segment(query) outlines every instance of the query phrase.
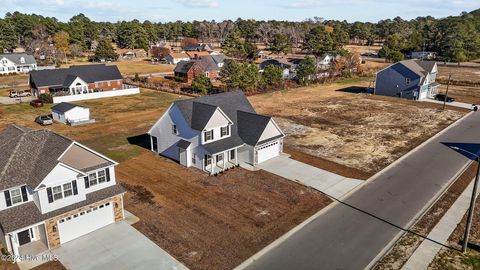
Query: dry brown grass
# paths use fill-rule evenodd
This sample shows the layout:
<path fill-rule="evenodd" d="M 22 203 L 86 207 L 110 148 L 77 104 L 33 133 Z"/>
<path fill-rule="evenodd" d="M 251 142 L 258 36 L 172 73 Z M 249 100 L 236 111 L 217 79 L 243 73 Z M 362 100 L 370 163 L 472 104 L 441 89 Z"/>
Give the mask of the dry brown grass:
<path fill-rule="evenodd" d="M 165 72 L 171 72 L 176 67 L 173 65 L 157 65 L 151 64 L 150 59 L 139 59 L 127 60 L 123 59 L 116 62 L 107 63 L 107 65 L 116 65 L 124 76 L 131 75 L 135 75 L 136 73 L 141 74 L 147 74 Z M 62 68 L 67 67 L 73 65 L 78 65 L 93 64 L 85 59 L 87 58 L 78 58 L 80 59 L 75 59 L 68 62 L 68 64 L 64 64 L 61 66 Z"/>
<path fill-rule="evenodd" d="M 332 84 L 301 88 L 288 91 L 282 91 L 249 97 L 258 112 L 275 116 L 276 121 L 287 135 L 285 139 L 285 144 L 301 151 L 371 174 L 380 170 L 462 116 L 465 113 L 454 110 L 438 111 L 438 104 L 428 104 L 394 98 L 351 93 L 337 90 L 345 88 L 350 91 L 352 84 Z M 359 81 L 358 86 L 368 86 L 368 81 Z"/>

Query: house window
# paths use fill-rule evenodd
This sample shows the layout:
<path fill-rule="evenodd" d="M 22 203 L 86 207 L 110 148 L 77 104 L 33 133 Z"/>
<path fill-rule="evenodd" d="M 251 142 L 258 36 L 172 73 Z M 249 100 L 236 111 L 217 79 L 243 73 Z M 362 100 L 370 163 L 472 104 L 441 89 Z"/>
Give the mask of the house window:
<path fill-rule="evenodd" d="M 176 135 L 178 135 L 177 125 L 176 127 L 176 125 L 172 125 L 172 133 Z"/>
<path fill-rule="evenodd" d="M 92 186 L 96 185 L 97 183 L 97 174 L 95 173 L 90 173 L 89 176 L 89 185 Z"/>
<path fill-rule="evenodd" d="M 157 138 L 153 136 L 151 137 L 152 139 L 152 151 L 157 152 L 158 150 L 158 145 Z"/>
<path fill-rule="evenodd" d="M 111 86 L 111 81 L 108 81 L 107 84 L 109 86 Z"/>
<path fill-rule="evenodd" d="M 22 198 L 22 193 L 20 188 L 15 189 L 11 190 L 10 189 L 10 193 L 12 205 L 18 204 L 19 203 L 23 201 Z"/>
<path fill-rule="evenodd" d="M 225 126 L 227 127 L 221 127 L 221 137 L 228 136 L 229 134 L 229 126 Z"/>
<path fill-rule="evenodd" d="M 233 150 L 230 150 L 230 160 L 236 159 L 235 158 L 235 149 L 231 149 Z"/>
<path fill-rule="evenodd" d="M 405 78 L 405 81 L 406 85 L 409 85 L 411 81 L 411 79 L 409 78 Z"/>
<path fill-rule="evenodd" d="M 206 142 L 210 140 L 213 140 L 213 130 L 209 130 L 211 131 L 205 131 L 204 134 L 204 141 Z"/>
<path fill-rule="evenodd" d="M 217 163 L 223 161 L 223 154 L 218 154 L 216 157 L 216 161 Z"/>
<path fill-rule="evenodd" d="M 206 166 L 210 165 L 212 163 L 212 159 L 210 155 L 205 155 L 204 159 L 205 165 Z"/>
<path fill-rule="evenodd" d="M 8 67 L 8 70 L 11 71 L 15 71 L 15 67 Z"/>
<path fill-rule="evenodd" d="M 196 164 L 196 156 L 195 152 L 192 156 L 192 163 L 195 164 Z"/>
<path fill-rule="evenodd" d="M 98 174 L 98 183 L 102 183 L 106 181 L 105 171 L 99 171 Z"/>
<path fill-rule="evenodd" d="M 73 195 L 73 192 L 72 183 L 67 183 L 63 185 L 63 194 L 65 198 Z"/>
<path fill-rule="evenodd" d="M 25 62 L 25 58 L 23 57 L 20 58 L 20 63 L 24 64 Z"/>
<path fill-rule="evenodd" d="M 56 186 L 52 188 L 53 195 L 53 199 L 54 201 L 59 200 L 63 198 L 63 195 L 61 186 Z"/>

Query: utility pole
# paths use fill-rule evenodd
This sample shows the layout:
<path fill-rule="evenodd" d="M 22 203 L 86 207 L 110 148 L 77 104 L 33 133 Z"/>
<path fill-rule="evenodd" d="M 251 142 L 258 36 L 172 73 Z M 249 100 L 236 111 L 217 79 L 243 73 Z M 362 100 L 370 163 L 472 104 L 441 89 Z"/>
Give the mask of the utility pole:
<path fill-rule="evenodd" d="M 468 245 L 468 241 L 469 235 L 471 229 L 471 225 L 473 220 L 474 207 L 475 207 L 477 193 L 479 177 L 480 169 L 480 157 L 477 156 L 477 171 L 473 189 L 471 199 L 470 205 L 468 213 L 467 222 L 464 237 L 462 248 L 462 253 L 466 253 Z"/>
<path fill-rule="evenodd" d="M 449 76 L 449 77 L 447 85 L 446 93 L 444 99 L 443 107 L 442 110 L 445 110 L 446 102 L 448 96 L 448 92 L 451 79 L 452 74 L 450 71 Z"/>

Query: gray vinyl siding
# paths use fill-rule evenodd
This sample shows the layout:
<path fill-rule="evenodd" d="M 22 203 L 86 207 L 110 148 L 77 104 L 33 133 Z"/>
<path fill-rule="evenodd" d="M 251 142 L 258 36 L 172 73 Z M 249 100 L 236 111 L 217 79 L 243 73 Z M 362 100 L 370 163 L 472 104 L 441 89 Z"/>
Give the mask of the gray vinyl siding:
<path fill-rule="evenodd" d="M 416 74 L 403 66 L 404 65 L 397 64 L 389 67 L 377 73 L 375 85 L 375 95 L 382 95 L 387 96 L 400 97 L 410 99 L 414 99 L 418 98 L 419 86 L 421 77 Z M 406 82 L 406 78 L 410 78 L 410 82 L 407 86 Z"/>

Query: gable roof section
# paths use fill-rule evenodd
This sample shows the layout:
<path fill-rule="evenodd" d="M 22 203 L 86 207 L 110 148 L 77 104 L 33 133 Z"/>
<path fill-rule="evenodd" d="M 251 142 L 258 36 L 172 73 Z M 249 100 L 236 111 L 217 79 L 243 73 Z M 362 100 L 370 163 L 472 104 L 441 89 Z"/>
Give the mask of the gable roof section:
<path fill-rule="evenodd" d="M 45 129 L 36 131 L 26 130 L 21 134 L 17 134 L 15 139 L 9 143 L 0 142 L 0 152 L 7 150 L 7 155 L 2 155 L 2 159 L 7 158 L 7 162 L 2 162 L 0 169 L 0 190 L 26 184 L 33 188 L 35 188 L 59 162 L 57 160 L 63 153 L 74 141 Z M 10 127 L 1 132 L 2 134 L 12 132 Z M 12 145 L 15 145 L 12 152 Z"/>
<path fill-rule="evenodd" d="M 36 87 L 55 86 L 70 86 L 64 84 L 69 81 L 73 82 L 72 77 L 79 77 L 87 83 L 92 83 L 100 81 L 104 81 L 119 80 L 123 79 L 121 74 L 116 65 L 94 64 L 90 65 L 71 66 L 70 68 L 47 70 L 35 70 L 30 72 L 30 80 Z"/>
<path fill-rule="evenodd" d="M 189 56 L 185 53 L 170 53 L 169 56 L 175 59 L 176 58 L 189 58 Z"/>
<path fill-rule="evenodd" d="M 198 102 L 193 101 L 192 106 L 192 112 L 191 127 L 196 130 L 202 131 L 205 127 L 217 109 L 218 107 L 216 106 Z"/>
<path fill-rule="evenodd" d="M 56 105 L 55 105 L 51 108 L 52 110 L 57 112 L 64 113 L 76 107 L 80 107 L 85 108 L 85 107 L 78 105 L 70 103 L 64 102 L 63 102 Z"/>
<path fill-rule="evenodd" d="M 195 61 L 180 61 L 176 66 L 174 70 L 174 72 L 179 73 L 185 74 L 188 73 L 188 72 L 195 63 Z"/>
<path fill-rule="evenodd" d="M 4 57 L 13 62 L 17 65 L 29 65 L 36 64 L 36 62 L 33 56 L 23 53 L 14 53 L 12 54 L 0 54 L 0 59 Z M 23 57 L 25 61 L 24 63 L 21 63 L 20 59 Z"/>
<path fill-rule="evenodd" d="M 89 171 L 98 167 L 103 167 L 114 163 L 105 157 L 86 148 L 63 136 L 46 129 L 36 130 L 31 130 L 13 125 L 11 125 L 0 132 L 0 166 L 0 191 L 9 188 L 26 184 L 33 189 L 37 187 L 53 169 L 60 163 L 83 172 Z"/>
<path fill-rule="evenodd" d="M 261 115 L 242 111 L 238 111 L 238 117 L 237 115 L 239 130 L 238 134 L 242 138 L 244 142 L 250 145 L 256 145 L 259 141 L 260 138 L 271 119 L 271 117 Z"/>
<path fill-rule="evenodd" d="M 188 125 L 193 129 L 202 131 L 218 107 L 233 124 L 231 127 L 231 133 L 230 137 L 202 145 L 208 152 L 212 154 L 243 145 L 245 143 L 252 145 L 256 145 L 272 117 L 263 116 L 257 114 L 248 100 L 242 91 L 232 91 L 218 94 L 199 97 L 191 99 L 175 101 L 174 104 L 180 111 Z"/>

